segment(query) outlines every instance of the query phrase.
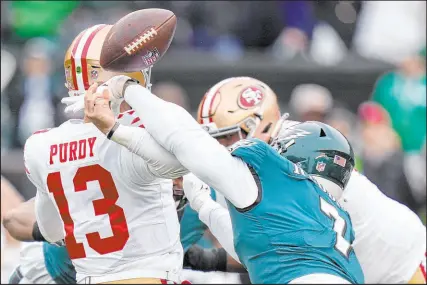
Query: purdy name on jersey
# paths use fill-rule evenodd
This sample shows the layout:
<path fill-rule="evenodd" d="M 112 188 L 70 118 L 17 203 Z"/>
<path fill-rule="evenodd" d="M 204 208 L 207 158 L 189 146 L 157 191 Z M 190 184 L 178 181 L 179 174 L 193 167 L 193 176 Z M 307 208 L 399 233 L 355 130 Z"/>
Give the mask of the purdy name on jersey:
<path fill-rule="evenodd" d="M 28 177 L 38 189 L 39 194 L 49 199 L 55 207 L 55 215 L 60 214 L 64 226 L 63 231 L 69 255 L 77 272 L 77 282 L 88 276 L 105 276 L 105 282 L 123 279 L 122 274 L 129 278 L 141 277 L 137 269 L 154 270 L 176 274 L 182 269 L 183 252 L 179 239 L 179 224 L 172 193 L 172 182 L 168 179 L 158 178 L 143 159 L 120 145 L 109 140 L 92 124 L 86 124 L 80 120 L 70 120 L 56 128 L 36 133 L 27 140 L 24 151 L 24 158 Z M 124 125 L 144 128 L 141 122 L 132 110 L 118 115 L 119 122 Z M 39 214 L 51 215 L 44 210 L 40 210 Z"/>
<path fill-rule="evenodd" d="M 92 137 L 88 138 L 84 138 L 79 140 L 75 140 L 63 143 L 53 144 L 50 147 L 50 156 L 49 163 L 50 165 L 63 163 L 76 161 L 80 160 L 81 161 L 95 157 L 94 156 L 94 147 L 97 137 Z"/>

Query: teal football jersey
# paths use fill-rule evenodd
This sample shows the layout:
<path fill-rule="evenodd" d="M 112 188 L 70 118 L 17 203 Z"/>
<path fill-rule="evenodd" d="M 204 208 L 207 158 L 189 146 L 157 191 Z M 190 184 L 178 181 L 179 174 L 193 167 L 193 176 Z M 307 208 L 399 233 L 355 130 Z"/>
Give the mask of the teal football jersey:
<path fill-rule="evenodd" d="M 270 146 L 261 140 L 252 139 L 238 142 L 230 148 L 232 155 L 241 158 L 249 167 L 253 174 L 259 189 L 258 198 L 254 205 L 245 209 L 237 209 L 228 201 L 233 228 L 235 249 L 242 263 L 248 271 L 252 283 L 286 284 L 295 279 L 306 275 L 319 273 L 330 274 L 341 277 L 351 282 L 360 284 L 364 282 L 363 273 L 351 245 L 354 239 L 354 233 L 349 215 L 337 202 L 300 168 L 290 161 L 282 157 Z"/>
<path fill-rule="evenodd" d="M 51 243 L 43 242 L 43 250 L 45 262 L 46 269 L 54 281 L 58 284 L 76 284 L 76 272 L 69 256 L 67 250 L 65 246 L 58 246 L 50 244 Z"/>

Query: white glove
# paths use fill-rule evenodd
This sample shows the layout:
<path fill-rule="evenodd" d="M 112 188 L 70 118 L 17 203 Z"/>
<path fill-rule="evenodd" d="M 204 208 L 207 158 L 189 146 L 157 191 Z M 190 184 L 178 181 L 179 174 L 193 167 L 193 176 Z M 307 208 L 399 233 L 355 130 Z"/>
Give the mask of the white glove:
<path fill-rule="evenodd" d="M 198 212 L 199 212 L 203 205 L 208 201 L 212 201 L 210 187 L 199 179 L 193 174 L 189 173 L 183 177 L 183 186 L 185 194 L 190 204 L 191 208 Z"/>
<path fill-rule="evenodd" d="M 78 96 L 66 97 L 62 98 L 61 103 L 66 104 L 67 106 L 64 111 L 66 113 L 72 113 L 70 112 L 76 113 L 79 111 L 84 109 L 84 95 L 80 95 Z"/>
<path fill-rule="evenodd" d="M 111 106 L 114 113 L 118 115 L 120 105 L 123 100 L 123 94 L 125 83 L 129 80 L 133 80 L 129 76 L 119 75 L 111 78 L 97 88 L 96 92 L 101 94 L 103 90 L 107 88 L 109 90 Z M 67 106 L 64 111 L 66 114 L 71 112 L 75 113 L 79 111 L 84 109 L 84 95 L 79 96 L 66 97 L 61 100 L 61 103 L 66 104 Z"/>

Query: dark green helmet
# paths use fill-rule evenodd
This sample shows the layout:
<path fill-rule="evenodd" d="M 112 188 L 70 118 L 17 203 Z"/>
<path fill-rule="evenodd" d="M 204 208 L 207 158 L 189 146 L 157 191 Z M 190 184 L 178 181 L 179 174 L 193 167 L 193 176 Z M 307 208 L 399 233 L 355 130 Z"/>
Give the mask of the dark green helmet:
<path fill-rule="evenodd" d="M 355 163 L 353 150 L 347 139 L 339 131 L 328 125 L 323 123 L 314 121 L 302 122 L 287 121 L 283 125 L 277 137 L 272 141 L 271 145 L 278 150 L 281 155 L 299 166 L 306 172 L 311 175 L 319 176 L 338 184 L 343 190 L 348 182 Z"/>

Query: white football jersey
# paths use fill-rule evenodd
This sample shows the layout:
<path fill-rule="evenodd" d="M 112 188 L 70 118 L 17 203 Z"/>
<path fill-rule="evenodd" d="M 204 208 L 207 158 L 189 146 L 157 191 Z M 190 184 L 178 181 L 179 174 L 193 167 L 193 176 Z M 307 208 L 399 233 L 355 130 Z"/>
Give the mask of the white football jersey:
<path fill-rule="evenodd" d="M 363 270 L 366 283 L 375 284 L 394 283 L 407 283 L 415 272 L 425 256 L 426 248 L 426 228 L 415 214 L 405 206 L 385 196 L 376 186 L 360 173 L 354 171 L 340 201 L 343 207 L 349 212 L 355 233 L 354 250 Z"/>
<path fill-rule="evenodd" d="M 27 175 L 38 188 L 38 196 L 48 195 L 60 215 L 64 227 L 63 231 L 68 251 L 76 269 L 78 282 L 84 278 L 101 276 L 105 279 L 101 282 L 140 277 L 157 277 L 144 275 L 141 271 L 166 271 L 178 275 L 182 268 L 183 254 L 179 236 L 180 228 L 172 192 L 172 180 L 157 177 L 162 175 L 154 173 L 162 161 L 163 152 L 153 153 L 155 167 L 151 167 L 148 163 L 122 146 L 109 140 L 92 123 L 85 123 L 81 120 L 70 120 L 55 128 L 34 134 L 27 141 L 24 152 Z M 118 119 L 121 124 L 144 128 L 139 119 L 130 111 L 119 115 Z M 54 215 L 46 210 L 39 211 L 38 222 L 40 215 Z M 40 228 L 49 233 L 49 225 L 41 224 Z"/>

